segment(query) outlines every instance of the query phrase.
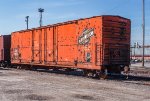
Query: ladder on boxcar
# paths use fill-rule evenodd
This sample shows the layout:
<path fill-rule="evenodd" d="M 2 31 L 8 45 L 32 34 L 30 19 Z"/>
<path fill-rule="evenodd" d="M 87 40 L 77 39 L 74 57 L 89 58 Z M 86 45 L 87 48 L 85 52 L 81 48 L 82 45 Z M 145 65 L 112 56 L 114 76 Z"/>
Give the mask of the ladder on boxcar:
<path fill-rule="evenodd" d="M 99 44 L 96 44 L 96 49 L 94 50 L 96 50 L 95 54 L 96 58 L 96 65 L 98 66 L 102 65 L 103 57 L 103 53 L 104 49 L 103 51 L 103 46 Z"/>

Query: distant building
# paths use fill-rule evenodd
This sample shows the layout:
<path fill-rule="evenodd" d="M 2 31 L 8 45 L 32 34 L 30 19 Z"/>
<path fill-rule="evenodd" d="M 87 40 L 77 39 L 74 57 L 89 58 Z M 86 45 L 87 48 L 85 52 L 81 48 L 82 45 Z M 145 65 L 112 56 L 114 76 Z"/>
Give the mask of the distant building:
<path fill-rule="evenodd" d="M 133 47 L 131 47 L 131 59 L 143 60 L 142 59 L 143 50 L 141 46 L 137 48 Z M 145 46 L 145 57 L 144 55 L 145 59 L 146 60 L 150 60 L 150 46 L 148 45 L 149 46 Z"/>

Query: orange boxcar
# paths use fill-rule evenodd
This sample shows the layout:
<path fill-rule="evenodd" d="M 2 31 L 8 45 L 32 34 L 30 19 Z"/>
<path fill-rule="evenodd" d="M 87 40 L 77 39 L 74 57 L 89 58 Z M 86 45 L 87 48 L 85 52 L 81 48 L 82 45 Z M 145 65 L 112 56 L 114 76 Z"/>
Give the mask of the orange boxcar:
<path fill-rule="evenodd" d="M 71 21 L 40 27 L 42 28 L 36 28 L 28 30 L 13 32 L 11 36 L 12 37 L 11 50 L 11 60 L 12 64 L 22 65 L 41 66 L 55 67 L 55 68 L 59 67 L 72 68 L 79 68 L 88 71 L 98 72 L 106 70 L 109 71 L 115 71 L 119 72 L 126 66 L 130 66 L 130 32 L 131 24 L 130 20 L 119 16 L 97 16 L 88 18 Z"/>

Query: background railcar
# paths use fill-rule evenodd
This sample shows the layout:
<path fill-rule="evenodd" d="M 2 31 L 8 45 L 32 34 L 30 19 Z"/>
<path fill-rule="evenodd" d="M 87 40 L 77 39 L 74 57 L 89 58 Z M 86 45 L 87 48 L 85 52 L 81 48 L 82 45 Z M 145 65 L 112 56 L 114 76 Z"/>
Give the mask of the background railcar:
<path fill-rule="evenodd" d="M 10 64 L 10 54 L 11 40 L 11 36 L 9 35 L 4 35 L 0 36 L 0 65 L 1 67 L 5 67 Z"/>
<path fill-rule="evenodd" d="M 19 65 L 46 66 L 55 68 L 59 67 L 68 68 L 79 68 L 85 70 L 85 74 L 94 73 L 92 74 L 98 73 L 98 75 L 101 71 L 120 72 L 125 66 L 129 66 L 130 62 L 130 32 L 131 24 L 130 20 L 119 16 L 97 16 L 88 18 L 71 21 L 56 24 L 28 30 L 13 32 L 11 37 L 12 39 L 11 44 L 11 63 L 15 65 Z"/>

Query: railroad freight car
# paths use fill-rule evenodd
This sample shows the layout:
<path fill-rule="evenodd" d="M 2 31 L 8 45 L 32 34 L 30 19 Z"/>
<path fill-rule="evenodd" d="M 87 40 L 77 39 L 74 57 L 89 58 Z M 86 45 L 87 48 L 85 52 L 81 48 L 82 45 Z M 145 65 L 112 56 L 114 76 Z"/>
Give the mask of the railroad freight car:
<path fill-rule="evenodd" d="M 14 65 L 19 65 L 38 66 L 53 67 L 54 69 L 62 67 L 63 68 L 74 69 L 78 69 L 78 68 L 83 70 L 85 75 L 98 75 L 105 74 L 109 72 L 116 72 L 120 73 L 124 68 L 125 66 L 129 66 L 130 62 L 130 20 L 119 16 L 108 16 L 97 16 L 89 18 L 82 19 L 55 24 L 27 30 L 13 32 L 11 37 L 12 39 L 11 44 L 11 63 Z"/>
<path fill-rule="evenodd" d="M 11 36 L 9 35 L 3 35 L 1 36 L 0 37 L 0 65 L 1 67 L 5 67 L 9 65 L 10 65 L 10 54 L 11 40 Z"/>

